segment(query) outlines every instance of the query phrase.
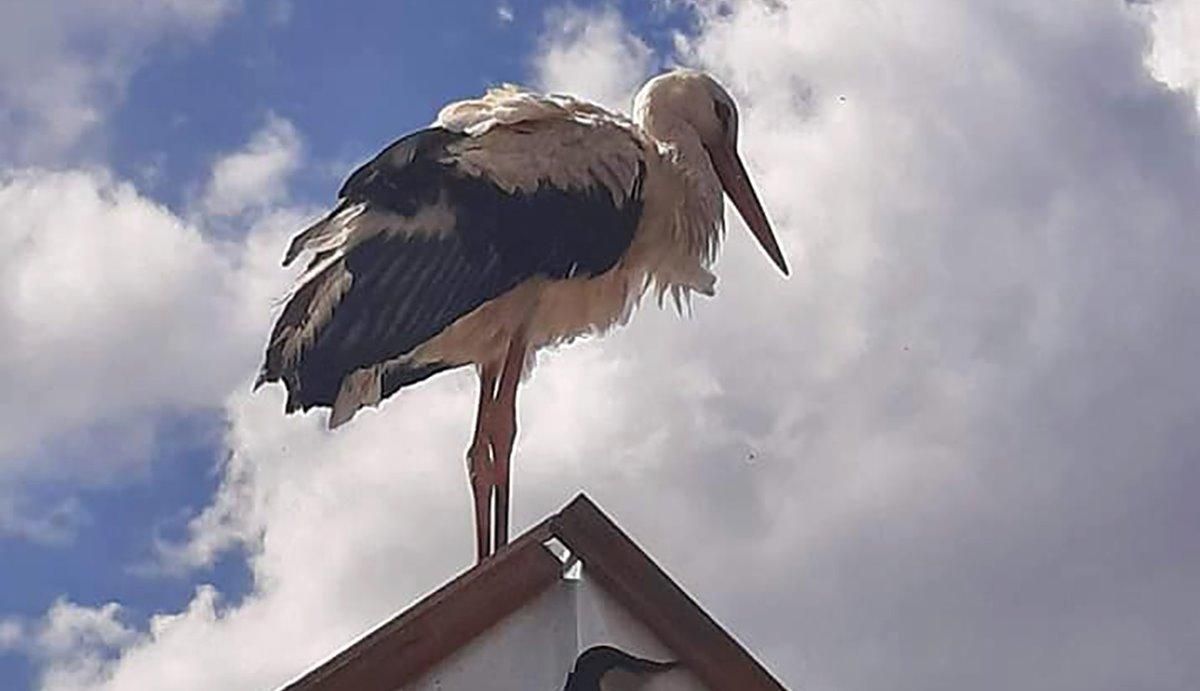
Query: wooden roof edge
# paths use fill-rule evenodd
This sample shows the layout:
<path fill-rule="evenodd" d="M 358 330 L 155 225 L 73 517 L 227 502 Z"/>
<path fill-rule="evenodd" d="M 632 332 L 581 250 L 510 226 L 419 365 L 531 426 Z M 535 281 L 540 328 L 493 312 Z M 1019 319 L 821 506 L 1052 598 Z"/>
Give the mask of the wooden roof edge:
<path fill-rule="evenodd" d="M 305 691 L 330 688 L 390 689 L 419 676 L 491 626 L 535 597 L 561 577 L 561 562 L 541 545 L 552 537 L 549 531 L 551 517 L 534 526 L 482 564 L 474 566 L 363 636 L 324 662 L 283 687 L 280 691 Z M 430 625 L 435 614 L 439 621 L 436 626 Z"/>
<path fill-rule="evenodd" d="M 549 518 L 549 531 L 583 561 L 585 577 L 595 581 L 680 656 L 682 662 L 711 688 L 745 691 L 784 691 L 785 687 L 730 634 L 681 588 L 610 518 L 582 492 L 556 515 Z"/>

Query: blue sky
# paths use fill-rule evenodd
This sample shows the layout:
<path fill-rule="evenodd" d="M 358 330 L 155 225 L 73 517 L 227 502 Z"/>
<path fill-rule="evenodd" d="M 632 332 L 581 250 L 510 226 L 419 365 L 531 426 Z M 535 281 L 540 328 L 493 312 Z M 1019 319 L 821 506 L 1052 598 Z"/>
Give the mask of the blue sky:
<path fill-rule="evenodd" d="M 353 12 L 323 10 L 300 3 L 291 4 L 285 21 L 279 21 L 276 3 L 249 4 L 201 45 L 172 46 L 140 69 L 132 79 L 125 103 L 113 118 L 112 166 L 124 175 L 135 178 L 141 168 L 165 157 L 163 191 L 155 197 L 176 205 L 187 192 L 187 181 L 203 177 L 215 152 L 236 148 L 270 111 L 286 118 L 303 131 L 309 156 L 315 160 L 354 161 L 365 158 L 405 131 L 426 124 L 444 103 L 478 93 L 490 85 L 507 81 L 524 82 L 531 77 L 531 61 L 546 23 L 544 2 L 508 3 L 512 21 L 502 19 L 494 2 L 463 1 L 450 13 L 426 2 L 357 2 Z M 686 26 L 689 18 L 676 8 L 655 9 L 653 3 L 628 2 L 615 5 L 651 46 L 669 49 L 672 33 Z M 296 192 L 316 201 L 327 200 L 338 172 L 304 173 L 296 183 Z"/>
<path fill-rule="evenodd" d="M 274 304 L 291 278 L 278 264 L 287 238 L 330 202 L 346 173 L 393 139 L 432 120 L 440 106 L 506 80 L 582 94 L 621 108 L 644 78 L 675 62 L 711 69 L 740 104 L 743 152 L 795 272 L 786 282 L 773 273 L 738 222 L 731 221 L 715 299 L 700 301 L 691 320 L 648 306 L 627 329 L 545 355 L 523 394 L 513 522 L 519 531 L 585 489 L 791 686 L 829 689 L 1196 688 L 1200 562 L 1195 547 L 1200 448 L 1194 257 L 1200 181 L 1200 2 L 911 0 L 891 4 L 792 2 L 457 2 L 451 14 L 440 3 L 199 0 L 87 2 L 55 0 L 0 10 L 0 332 L 11 334 L 0 360 L 0 580 L 0 687 L 18 689 L 261 688 L 283 682 L 470 564 L 471 538 L 463 464 L 474 394 L 469 374 L 444 374 L 330 435 L 316 415 L 284 417 L 279 390 L 249 391 Z"/>

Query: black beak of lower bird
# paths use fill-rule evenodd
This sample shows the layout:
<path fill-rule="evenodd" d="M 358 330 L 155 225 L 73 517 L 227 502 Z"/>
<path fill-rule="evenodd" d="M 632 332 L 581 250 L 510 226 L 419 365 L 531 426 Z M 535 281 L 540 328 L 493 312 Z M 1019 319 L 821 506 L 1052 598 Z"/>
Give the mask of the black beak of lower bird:
<path fill-rule="evenodd" d="M 601 691 L 603 678 L 611 672 L 624 672 L 639 677 L 647 677 L 651 675 L 667 672 L 675 668 L 679 664 L 673 661 L 661 662 L 637 657 L 617 648 L 605 644 L 587 649 L 577 658 L 573 670 L 569 673 L 566 685 L 562 691 Z"/>

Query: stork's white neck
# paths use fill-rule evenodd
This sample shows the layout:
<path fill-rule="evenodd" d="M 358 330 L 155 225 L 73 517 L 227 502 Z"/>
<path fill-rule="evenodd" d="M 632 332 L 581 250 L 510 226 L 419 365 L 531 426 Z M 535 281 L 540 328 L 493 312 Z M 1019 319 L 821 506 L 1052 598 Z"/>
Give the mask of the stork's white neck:
<path fill-rule="evenodd" d="M 643 217 L 638 232 L 636 245 L 629 253 L 638 255 L 661 292 L 668 290 L 677 297 L 692 290 L 711 294 L 715 279 L 708 269 L 714 259 L 724 226 L 724 193 L 708 147 L 729 147 L 736 139 L 736 110 L 727 92 L 708 75 L 693 70 L 679 69 L 654 77 L 642 87 L 634 100 L 634 120 L 654 150 L 650 152 Z"/>
<path fill-rule="evenodd" d="M 708 153 L 695 130 L 685 121 L 677 117 L 668 109 L 656 109 L 654 100 L 650 99 L 634 112 L 642 132 L 655 144 L 657 155 L 649 173 L 645 210 L 636 249 L 654 279 L 660 298 L 669 291 L 677 300 L 694 290 L 707 294 L 712 292 L 714 279 L 707 269 L 715 257 L 723 226 L 723 191 Z"/>
<path fill-rule="evenodd" d="M 658 78 L 648 83 L 637 95 L 634 105 L 634 117 L 639 127 L 657 143 L 670 149 L 669 155 L 693 188 L 693 192 L 703 197 L 714 197 L 719 206 L 723 198 L 720 183 L 700 133 L 686 115 L 689 104 L 679 82 L 665 78 Z"/>

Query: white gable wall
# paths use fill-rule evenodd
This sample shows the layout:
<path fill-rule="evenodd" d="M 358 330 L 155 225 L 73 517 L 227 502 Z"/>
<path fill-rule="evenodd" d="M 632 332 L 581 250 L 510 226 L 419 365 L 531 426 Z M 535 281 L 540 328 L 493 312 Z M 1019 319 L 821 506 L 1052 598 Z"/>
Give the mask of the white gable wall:
<path fill-rule="evenodd" d="M 574 593 L 560 581 L 454 653 L 426 675 L 404 687 L 403 691 L 449 691 L 473 689 L 503 691 L 560 691 L 576 653 L 576 631 Z"/>
<path fill-rule="evenodd" d="M 660 661 L 676 660 L 677 656 L 628 610 L 619 604 L 600 587 L 587 579 L 586 571 L 580 581 L 566 581 L 576 589 L 577 632 L 580 652 L 596 645 L 611 645 L 642 658 Z M 650 676 L 643 686 L 606 685 L 613 691 L 636 689 L 647 691 L 703 691 L 707 688 L 691 673 L 681 668 L 666 673 Z M 613 674 L 611 682 L 623 681 Z M 561 685 L 554 690 L 560 691 Z"/>
<path fill-rule="evenodd" d="M 612 645 L 639 657 L 663 661 L 677 658 L 645 626 L 600 588 L 588 580 L 585 570 L 578 580 L 561 580 L 513 614 L 501 621 L 459 650 L 421 678 L 404 687 L 401 691 L 562 691 L 569 671 L 579 653 L 595 645 Z M 645 691 L 702 691 L 706 688 L 688 671 L 677 669 L 650 678 L 641 686 L 618 674 L 610 674 L 605 680 L 606 691 L 641 689 Z"/>

